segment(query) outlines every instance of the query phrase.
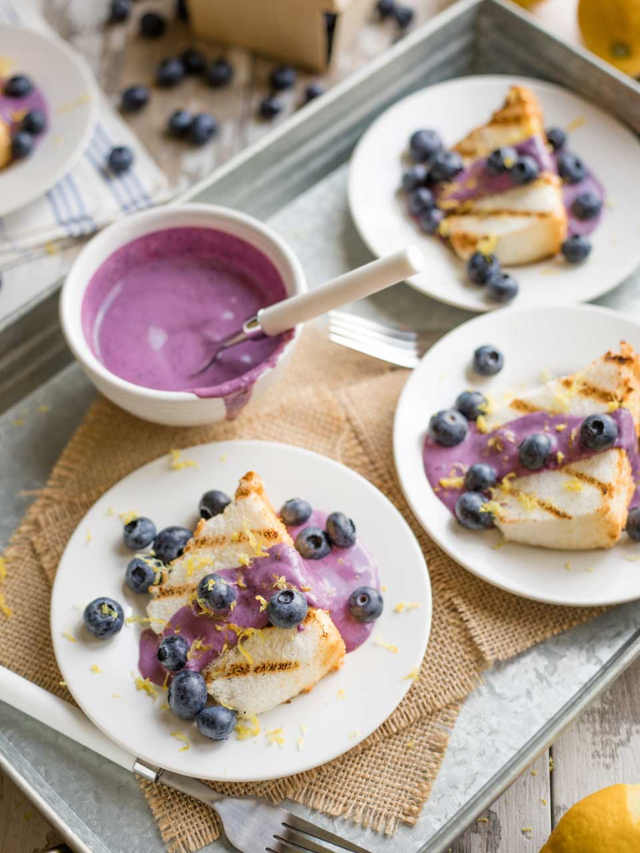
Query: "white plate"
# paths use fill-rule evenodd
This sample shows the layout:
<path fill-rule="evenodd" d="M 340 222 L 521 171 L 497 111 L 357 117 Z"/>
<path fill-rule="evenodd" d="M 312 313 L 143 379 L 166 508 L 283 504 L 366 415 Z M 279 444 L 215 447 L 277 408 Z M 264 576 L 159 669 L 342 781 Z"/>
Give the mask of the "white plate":
<path fill-rule="evenodd" d="M 423 469 L 422 450 L 429 418 L 435 411 L 451 408 L 459 392 L 473 386 L 498 396 L 505 391 L 540 384 L 543 369 L 553 376 L 576 371 L 625 340 L 640 351 L 640 325 L 609 309 L 588 306 L 556 308 L 511 309 L 479 317 L 453 330 L 432 347 L 409 379 L 399 401 L 394 424 L 394 453 L 398 477 L 408 501 L 424 529 L 455 561 L 488 582 L 523 597 L 556 604 L 580 606 L 608 605 L 640 598 L 640 546 L 624 537 L 612 550 L 574 552 L 544 549 L 508 543 L 496 550 L 495 545 L 503 540 L 498 531 L 475 533 L 461 527 L 431 489 Z M 472 352 L 482 344 L 494 344 L 504 354 L 505 366 L 498 375 L 484 379 L 469 370 Z"/>
<path fill-rule="evenodd" d="M 486 311 L 496 307 L 485 300 L 483 289 L 467 282 L 464 263 L 436 238 L 422 234 L 406 213 L 405 199 L 398 190 L 403 166 L 401 159 L 411 132 L 423 126 L 439 131 L 446 145 L 452 145 L 475 126 L 485 123 L 502 102 L 510 85 L 519 84 L 529 86 L 541 100 L 547 127 L 566 127 L 575 120 L 584 119 L 584 124 L 570 133 L 569 149 L 580 155 L 603 183 L 612 206 L 605 209 L 601 224 L 592 236 L 593 252 L 585 264 L 572 267 L 557 259 L 512 269 L 521 286 L 516 302 L 519 307 L 539 305 L 565 305 L 591 300 L 621 283 L 640 263 L 640 210 L 632 193 L 627 192 L 631 176 L 640 174 L 640 145 L 631 131 L 597 107 L 565 89 L 533 79 L 492 75 L 455 79 L 426 88 L 400 101 L 378 118 L 361 139 L 351 160 L 348 192 L 352 217 L 361 236 L 374 255 L 382 256 L 414 242 L 421 247 L 427 260 L 424 271 L 409 281 L 418 290 L 442 302 L 474 311 Z"/>
<path fill-rule="evenodd" d="M 98 117 L 98 92 L 92 73 L 82 57 L 60 39 L 46 36 L 31 29 L 0 25 L 0 57 L 10 63 L 10 74 L 26 73 L 45 96 L 49 109 L 49 127 L 31 156 L 0 170 L 0 216 L 20 208 L 44 194 L 70 171 L 89 144 Z"/>
<path fill-rule="evenodd" d="M 124 478 L 93 506 L 70 539 L 57 572 L 53 591 L 51 622 L 54 649 L 63 677 L 78 704 L 99 728 L 128 751 L 162 767 L 201 778 L 231 781 L 257 781 L 300 773 L 324 763 L 345 752 L 378 728 L 399 704 L 412 683 L 406 676 L 420 666 L 427 644 L 431 621 L 431 590 L 424 558 L 410 528 L 392 504 L 366 480 L 341 464 L 309 451 L 276 443 L 237 441 L 203 445 L 184 451 L 183 457 L 196 461 L 199 467 L 172 471 L 165 456 Z M 298 493 L 318 508 L 341 509 L 354 518 L 362 540 L 378 561 L 382 584 L 387 586 L 385 610 L 367 643 L 348 656 L 341 670 L 324 678 L 311 692 L 260 716 L 262 735 L 240 742 L 233 734 L 228 742 L 216 744 L 200 736 L 195 725 L 159 709 L 167 699 L 161 688 L 156 702 L 135 688 L 132 673 L 137 674 L 139 625 L 126 626 L 111 641 L 92 640 L 82 626 L 82 608 L 97 596 L 107 595 L 121 602 L 126 615 L 143 614 L 147 596 L 134 596 L 123 584 L 125 566 L 132 555 L 121 544 L 121 520 L 106 514 L 111 506 L 117 513 L 134 509 L 154 519 L 159 528 L 170 524 L 195 525 L 198 500 L 203 492 L 213 487 L 232 493 L 240 477 L 251 468 L 261 473 L 275 507 Z M 281 747 L 269 743 L 264 732 L 282 727 L 286 743 Z M 421 608 L 396 614 L 393 606 L 401 601 L 421 602 Z M 170 733 L 179 730 L 186 734 L 192 746 L 187 752 Z M 379 636 L 399 649 L 397 655 L 374 643 Z M 78 641 L 70 642 L 62 633 L 70 629 Z M 90 672 L 94 663 L 104 671 L 101 675 Z M 300 750 L 296 744 L 301 735 L 305 742 Z"/>

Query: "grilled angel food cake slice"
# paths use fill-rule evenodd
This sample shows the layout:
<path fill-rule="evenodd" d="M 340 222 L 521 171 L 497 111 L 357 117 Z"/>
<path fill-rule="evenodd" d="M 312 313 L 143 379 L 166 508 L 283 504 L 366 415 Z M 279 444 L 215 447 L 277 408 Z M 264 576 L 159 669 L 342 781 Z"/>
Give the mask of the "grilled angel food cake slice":
<path fill-rule="evenodd" d="M 9 125 L 0 118 L 0 170 L 10 164 L 12 158 L 11 141 L 11 137 Z"/>

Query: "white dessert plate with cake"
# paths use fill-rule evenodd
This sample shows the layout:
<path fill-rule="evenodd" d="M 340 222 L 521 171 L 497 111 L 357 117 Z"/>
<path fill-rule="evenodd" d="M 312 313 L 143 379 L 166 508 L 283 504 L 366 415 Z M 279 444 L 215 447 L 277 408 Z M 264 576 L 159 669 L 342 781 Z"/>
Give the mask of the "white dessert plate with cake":
<path fill-rule="evenodd" d="M 629 176 L 640 171 L 640 145 L 632 132 L 612 116 L 570 91 L 536 79 L 489 75 L 454 79 L 422 89 L 392 106 L 370 127 L 360 141 L 351 160 L 348 193 L 353 220 L 364 242 L 379 257 L 417 239 L 426 259 L 425 270 L 408 281 L 416 289 L 440 301 L 473 311 L 486 311 L 510 301 L 509 285 L 492 288 L 471 282 L 467 264 L 472 253 L 496 256 L 504 272 L 517 282 L 518 291 L 512 302 L 520 307 L 540 305 L 566 305 L 591 300 L 618 285 L 640 265 L 640 245 L 637 239 L 640 217 L 633 195 L 628 193 Z M 418 140 L 412 156 L 409 140 L 418 129 L 434 130 L 440 141 L 428 137 Z M 403 175 L 420 155 L 423 175 L 411 173 L 405 192 L 401 187 Z M 427 151 L 441 143 L 447 156 L 437 161 Z"/>
<path fill-rule="evenodd" d="M 394 455 L 400 482 L 411 507 L 425 530 L 455 561 L 488 582 L 520 596 L 549 603 L 578 606 L 609 605 L 640 598 L 640 512 L 638 438 L 640 426 L 640 325 L 609 309 L 587 306 L 515 309 L 479 317 L 449 333 L 428 352 L 405 386 L 397 408 L 394 429 Z"/>
<path fill-rule="evenodd" d="M 378 728 L 398 705 L 417 676 L 428 642 L 432 608 L 429 576 L 421 550 L 406 521 L 379 491 L 352 470 L 319 454 L 286 445 L 255 441 L 230 441 L 197 446 L 157 460 L 128 475 L 94 504 L 71 537 L 57 572 L 52 596 L 51 623 L 54 650 L 66 685 L 82 709 L 101 730 L 130 753 L 175 772 L 211 780 L 258 781 L 301 773 L 348 751 Z M 146 566 L 152 566 L 150 591 L 137 595 L 125 580 L 125 568 L 134 555 L 123 542 L 123 521 L 144 528 L 141 517 L 152 519 L 157 531 L 176 524 L 196 533 L 173 563 L 157 535 L 150 546 L 141 545 L 141 578 Z M 219 707 L 229 739 L 216 741 L 203 733 L 202 720 L 179 718 L 181 681 L 196 683 L 186 702 Z M 97 615 L 125 623 L 106 639 L 99 639 L 88 628 L 83 614 L 88 604 L 102 597 L 112 599 Z M 230 495 L 208 520 L 199 519 L 199 499 L 212 488 Z M 314 509 L 308 519 L 298 503 L 294 510 L 304 518 L 280 518 L 277 509 L 297 495 Z M 165 668 L 156 657 L 160 646 L 176 651 L 184 639 L 188 653 L 177 666 L 173 657 Z M 355 520 L 356 530 L 333 527 L 324 512 L 338 511 Z M 385 602 L 381 614 L 374 595 L 352 602 L 351 589 L 376 589 Z M 305 611 L 283 626 L 292 604 L 306 598 Z M 302 530 L 320 526 L 307 540 L 304 560 L 299 537 Z M 272 608 L 274 598 L 282 605 L 279 615 Z"/>

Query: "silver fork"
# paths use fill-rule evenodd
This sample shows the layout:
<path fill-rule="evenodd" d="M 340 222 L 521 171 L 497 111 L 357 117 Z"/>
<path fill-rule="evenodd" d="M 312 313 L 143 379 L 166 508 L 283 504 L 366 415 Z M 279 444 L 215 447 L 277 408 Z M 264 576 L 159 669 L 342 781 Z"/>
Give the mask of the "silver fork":
<path fill-rule="evenodd" d="M 428 348 L 449 330 L 444 329 L 425 332 L 417 332 L 395 328 L 351 313 L 339 311 L 332 311 L 328 313 L 329 321 L 329 335 L 330 341 L 398 366 L 414 369 Z"/>

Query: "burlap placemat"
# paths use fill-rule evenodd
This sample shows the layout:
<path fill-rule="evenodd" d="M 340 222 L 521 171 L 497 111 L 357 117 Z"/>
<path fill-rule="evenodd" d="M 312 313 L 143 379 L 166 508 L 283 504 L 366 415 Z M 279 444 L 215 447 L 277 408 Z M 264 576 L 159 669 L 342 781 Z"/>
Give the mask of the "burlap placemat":
<path fill-rule="evenodd" d="M 184 430 L 159 427 L 133 418 L 103 399 L 98 398 L 56 465 L 46 488 L 40 493 L 6 551 L 8 573 L 2 589 L 13 616 L 0 619 L 0 663 L 61 697 L 71 700 L 61 683 L 50 641 L 46 608 L 33 602 L 47 602 L 56 568 L 69 536 L 97 497 L 133 470 L 169 451 L 208 441 L 239 438 L 285 441 L 334 457 L 363 474 L 391 499 L 410 523 L 428 560 L 434 594 L 434 614 L 430 644 L 418 677 L 400 706 L 375 733 L 342 757 L 318 769 L 286 779 L 254 785 L 215 785 L 226 794 L 257 794 L 275 801 L 286 797 L 391 834 L 400 821 L 414 825 L 436 779 L 462 699 L 479 684 L 482 670 L 595 615 L 598 611 L 559 608 L 525 601 L 486 585 L 457 566 L 430 541 L 412 517 L 395 477 L 391 449 L 392 420 L 396 402 L 407 374 L 328 343 L 318 330 L 308 329 L 278 389 L 278 395 L 247 409 L 236 422 Z M 196 851 L 216 838 L 219 830 L 212 811 L 172 790 L 141 783 L 170 851 Z"/>

